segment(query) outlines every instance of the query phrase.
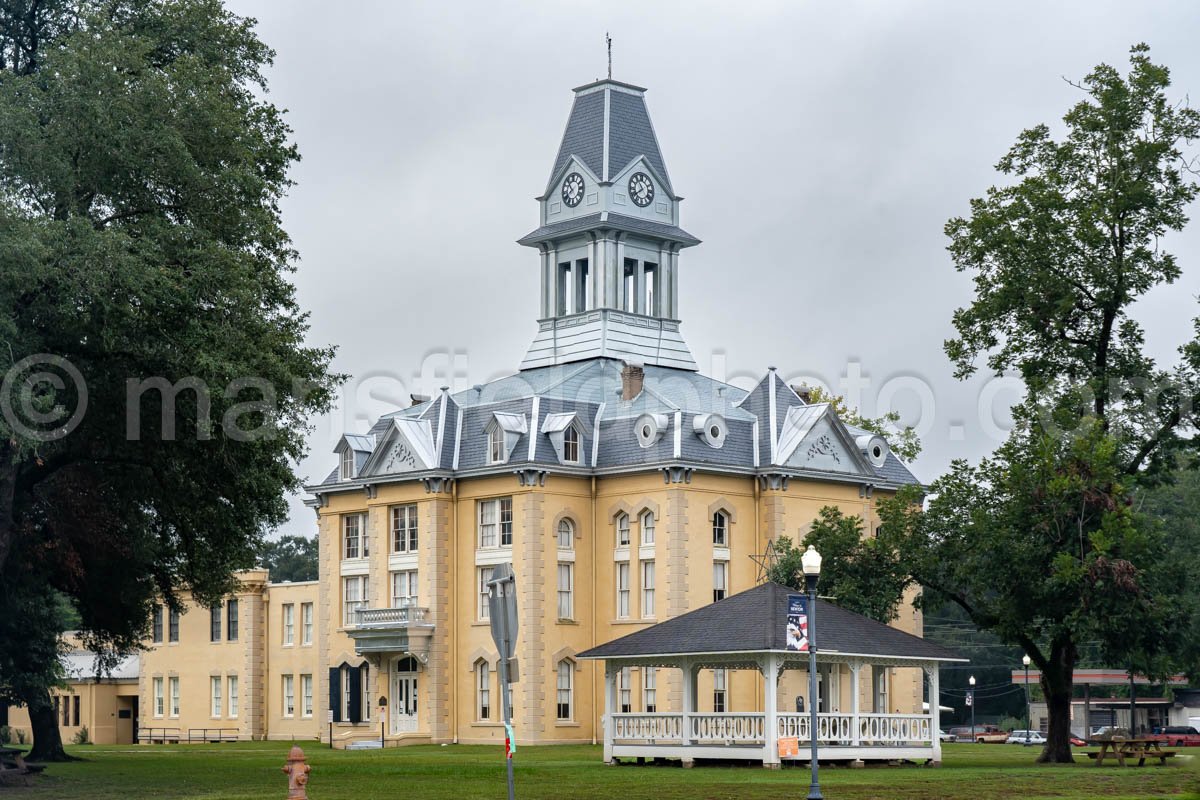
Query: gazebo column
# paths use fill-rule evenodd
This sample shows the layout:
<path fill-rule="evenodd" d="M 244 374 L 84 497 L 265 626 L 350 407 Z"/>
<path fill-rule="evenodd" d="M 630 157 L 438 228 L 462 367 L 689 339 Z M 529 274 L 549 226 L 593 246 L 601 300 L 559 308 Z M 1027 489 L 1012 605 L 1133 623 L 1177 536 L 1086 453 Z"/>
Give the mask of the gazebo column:
<path fill-rule="evenodd" d="M 616 684 L 619 668 L 611 664 L 606 664 L 605 673 L 605 713 L 603 722 L 604 736 L 604 747 L 603 758 L 605 763 L 610 765 L 616 763 L 613 758 L 613 744 L 615 728 L 615 722 L 613 718 L 616 707 L 616 696 L 617 688 Z"/>
<path fill-rule="evenodd" d="M 852 724 L 852 745 L 856 747 L 861 745 L 860 676 L 862 662 L 854 661 L 849 664 L 851 676 L 851 696 L 852 702 L 851 706 Z"/>
<path fill-rule="evenodd" d="M 774 653 L 768 653 L 760 662 L 764 685 L 764 744 L 763 767 L 775 769 L 781 768 L 777 744 L 778 736 L 778 683 L 780 656 Z"/>
<path fill-rule="evenodd" d="M 696 668 L 690 660 L 685 659 L 681 665 L 683 685 L 682 700 L 681 745 L 686 748 L 692 744 L 691 735 L 691 720 L 697 709 L 698 682 Z M 685 756 L 682 760 L 684 767 L 690 767 L 694 763 L 692 759 Z"/>
<path fill-rule="evenodd" d="M 940 725 L 940 684 L 939 667 L 936 662 L 924 668 L 929 680 L 930 733 L 933 753 L 932 765 L 940 766 L 942 758 L 942 752 L 941 739 L 939 735 Z"/>

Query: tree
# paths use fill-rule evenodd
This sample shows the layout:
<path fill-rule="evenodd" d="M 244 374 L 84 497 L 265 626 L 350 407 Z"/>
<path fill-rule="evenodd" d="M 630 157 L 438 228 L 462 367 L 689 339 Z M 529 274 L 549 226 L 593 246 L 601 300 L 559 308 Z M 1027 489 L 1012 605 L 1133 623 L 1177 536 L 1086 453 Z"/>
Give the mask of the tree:
<path fill-rule="evenodd" d="M 307 323 L 289 279 L 296 255 L 280 221 L 279 203 L 298 155 L 280 111 L 267 101 L 263 71 L 273 54 L 254 34 L 252 21 L 233 16 L 216 0 L 80 0 L 23 0 L 0 7 L 0 331 L 5 377 L 0 407 L 0 582 L 7 588 L 42 584 L 67 595 L 80 613 L 83 641 L 109 659 L 139 646 L 156 595 L 177 607 L 176 589 L 186 586 L 202 604 L 216 600 L 233 587 L 232 571 L 254 565 L 264 533 L 287 518 L 285 493 L 298 487 L 293 466 L 303 453 L 306 418 L 327 408 L 338 377 L 328 373 L 331 350 L 306 346 Z M 35 742 L 43 759 L 61 756 L 57 727 L 34 720 Z M 29 646 L 30 637 L 57 635 L 32 624 L 12 629 L 0 649 Z M 26 682 L 17 697 L 33 709 L 46 700 L 46 682 Z M 29 607 L 30 595 L 7 590 L 0 618 Z M 51 671 L 48 654 L 39 674 Z"/>
<path fill-rule="evenodd" d="M 274 541 L 264 542 L 260 557 L 260 564 L 269 570 L 270 580 L 275 582 L 290 581 L 309 581 L 318 579 L 319 550 L 318 537 L 309 538 L 293 535 L 285 535 Z"/>
<path fill-rule="evenodd" d="M 838 416 L 846 424 L 858 427 L 879 435 L 887 439 L 892 450 L 898 457 L 907 462 L 915 460 L 922 450 L 922 445 L 916 431 L 911 427 L 899 427 L 900 415 L 898 411 L 890 411 L 878 418 L 863 417 L 857 409 L 851 409 L 847 406 L 843 397 L 827 393 L 817 387 L 808 389 L 808 400 L 813 403 L 829 402 Z"/>
<path fill-rule="evenodd" d="M 1160 244 L 1165 233 L 1182 229 L 1197 187 L 1179 147 L 1200 135 L 1200 113 L 1166 99 L 1169 71 L 1151 63 L 1146 45 L 1132 47 L 1128 77 L 1100 64 L 1078 85 L 1085 97 L 1064 115 L 1064 138 L 1056 141 L 1045 124 L 1025 131 L 997 167 L 1013 181 L 971 201 L 971 215 L 946 224 L 955 268 L 974 274 L 975 299 L 952 318 L 958 335 L 945 346 L 960 378 L 973 374 L 982 358 L 995 373 L 1016 369 L 1027 385 L 1016 428 L 996 455 L 974 468 L 959 462 L 931 488 L 934 496 L 925 515 L 897 506 L 885 531 L 925 589 L 927 602 L 952 599 L 982 628 L 1024 648 L 1039 669 L 1051 716 L 1042 761 L 1071 761 L 1069 737 L 1070 677 L 1082 642 L 1095 638 L 1109 662 L 1160 675 L 1183 653 L 1180 630 L 1169 614 L 1185 614 L 1188 601 L 1155 526 L 1129 505 L 1135 488 L 1161 478 L 1179 451 L 1193 451 L 1200 343 L 1184 343 L 1181 362 L 1168 372 L 1143 353 L 1143 331 L 1129 313 L 1135 300 L 1153 287 L 1176 279 L 1180 268 Z"/>
<path fill-rule="evenodd" d="M 819 588 L 822 596 L 830 597 L 838 606 L 886 623 L 896 619 L 898 606 L 911 579 L 894 551 L 873 537 L 863 538 L 862 519 L 856 516 L 846 516 L 837 507 L 822 507 L 799 548 L 795 546 L 789 537 L 781 536 L 774 543 L 776 558 L 767 571 L 769 580 L 800 590 L 805 589 L 801 566 L 801 557 L 809 545 L 814 546 L 823 557 Z"/>

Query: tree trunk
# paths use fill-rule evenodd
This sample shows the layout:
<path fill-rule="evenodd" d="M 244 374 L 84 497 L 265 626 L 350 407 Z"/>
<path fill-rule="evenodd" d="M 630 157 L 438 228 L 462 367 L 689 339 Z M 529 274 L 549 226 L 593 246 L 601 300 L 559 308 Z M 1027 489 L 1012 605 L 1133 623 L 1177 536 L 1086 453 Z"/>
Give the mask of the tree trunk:
<path fill-rule="evenodd" d="M 76 760 L 64 752 L 57 716 L 48 690 L 43 690 L 36 696 L 26 701 L 29 713 L 33 735 L 32 747 L 27 760 L 37 762 L 66 761 Z"/>
<path fill-rule="evenodd" d="M 1071 640 L 1057 640 L 1052 644 L 1048 662 L 1041 666 L 1040 684 L 1048 706 L 1048 722 L 1047 741 L 1038 759 L 1039 763 L 1074 763 L 1070 741 L 1070 718 L 1073 683 L 1073 671 L 1076 660 L 1076 648 Z"/>

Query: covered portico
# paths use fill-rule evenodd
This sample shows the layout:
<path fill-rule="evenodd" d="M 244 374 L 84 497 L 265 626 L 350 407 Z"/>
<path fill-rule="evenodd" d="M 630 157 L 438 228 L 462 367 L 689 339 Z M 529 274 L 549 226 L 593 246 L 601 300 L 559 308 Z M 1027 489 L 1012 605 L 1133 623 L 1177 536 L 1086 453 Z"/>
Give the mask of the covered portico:
<path fill-rule="evenodd" d="M 802 713 L 781 710 L 779 684 L 786 670 L 808 670 L 808 654 L 786 648 L 788 597 L 798 593 L 780 584 L 768 583 L 581 653 L 579 658 L 605 661 L 604 759 L 611 764 L 621 758 L 678 758 L 688 765 L 696 759 L 742 759 L 777 768 L 785 760 L 810 761 L 811 723 L 810 706 Z M 815 624 L 818 668 L 827 676 L 848 676 L 850 710 L 821 710 L 816 725 L 819 761 L 921 761 L 940 764 L 938 667 L 941 663 L 966 661 L 946 648 L 823 601 L 817 601 Z M 923 674 L 931 701 L 928 712 L 904 714 L 860 709 L 860 679 L 865 667 L 917 669 Z M 618 676 L 627 667 L 677 669 L 682 675 L 681 707 L 670 712 L 618 713 Z M 701 669 L 756 670 L 762 678 L 761 710 L 698 712 L 698 675 Z"/>

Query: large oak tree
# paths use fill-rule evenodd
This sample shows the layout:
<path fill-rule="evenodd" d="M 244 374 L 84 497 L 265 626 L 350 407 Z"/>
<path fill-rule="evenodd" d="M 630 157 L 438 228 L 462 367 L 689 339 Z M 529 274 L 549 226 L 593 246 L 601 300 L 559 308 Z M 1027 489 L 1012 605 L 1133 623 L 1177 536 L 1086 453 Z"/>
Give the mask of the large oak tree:
<path fill-rule="evenodd" d="M 886 532 L 925 589 L 925 602 L 955 601 L 977 625 L 1025 649 L 1041 672 L 1041 685 L 1049 705 L 1049 734 L 1042 761 L 1072 761 L 1068 739 L 1072 672 L 1083 642 L 1097 642 L 1108 663 L 1157 675 L 1182 665 L 1195 594 L 1172 563 L 1160 528 L 1130 504 L 1137 487 L 1165 478 L 1180 452 L 1195 453 L 1198 342 L 1183 342 L 1178 364 L 1162 369 L 1145 352 L 1143 331 L 1132 315 L 1135 300 L 1180 276 L 1176 259 L 1161 246 L 1164 235 L 1183 228 L 1198 187 L 1183 148 L 1200 134 L 1200 113 L 1168 98 L 1169 70 L 1151 62 L 1147 46 L 1132 47 L 1128 75 L 1100 64 L 1077 87 L 1084 97 L 1066 113 L 1058 139 L 1045 124 L 1024 131 L 997 167 L 1007 180 L 971 203 L 970 216 L 951 220 L 946 226 L 955 267 L 975 278 L 975 300 L 953 316 L 958 336 L 945 344 L 960 378 L 975 373 L 981 360 L 995 373 L 1016 371 L 1027 386 L 1013 435 L 994 457 L 973 468 L 961 462 L 934 485 L 927 514 L 895 514 Z"/>
<path fill-rule="evenodd" d="M 203 603 L 229 590 L 233 570 L 253 565 L 264 533 L 284 519 L 308 415 L 326 409 L 336 378 L 327 371 L 331 351 L 306 345 L 307 324 L 289 279 L 296 255 L 280 220 L 280 199 L 289 186 L 288 169 L 299 158 L 281 111 L 265 100 L 264 70 L 273 54 L 254 34 L 253 21 L 232 16 L 217 0 L 15 0 L 0 6 L 0 371 L 5 373 L 0 439 L 0 617 L 19 621 L 0 628 L 0 649 L 28 647 L 44 661 L 53 658 L 56 629 L 27 613 L 37 587 L 59 591 L 75 603 L 86 643 L 109 655 L 137 648 L 156 595 L 175 603 L 175 590 L 186 585 Z M 0 692 L 29 706 L 35 730 L 35 757 L 62 756 L 45 681 L 32 681 L 7 659 L 0 659 Z"/>

